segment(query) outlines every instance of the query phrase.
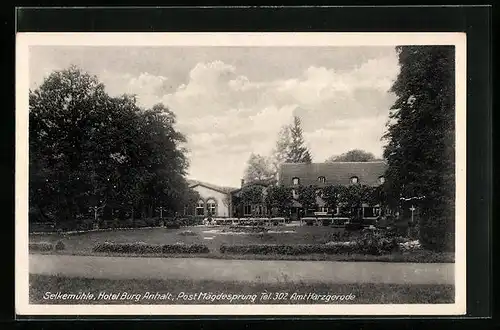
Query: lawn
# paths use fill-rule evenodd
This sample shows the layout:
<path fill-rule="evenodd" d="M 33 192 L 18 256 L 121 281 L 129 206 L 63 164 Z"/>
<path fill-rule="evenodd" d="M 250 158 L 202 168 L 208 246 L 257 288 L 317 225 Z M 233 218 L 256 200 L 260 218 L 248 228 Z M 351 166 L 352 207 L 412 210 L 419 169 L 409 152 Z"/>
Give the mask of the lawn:
<path fill-rule="evenodd" d="M 30 275 L 30 288 L 29 295 L 31 304 L 410 304 L 441 304 L 454 302 L 454 289 L 452 285 L 363 284 L 329 284 L 291 283 L 285 282 L 273 284 L 260 283 L 178 280 L 117 280 L 70 278 L 52 276 Z M 93 299 L 43 299 L 51 294 L 59 293 L 65 294 L 92 293 Z M 268 299 L 264 299 L 263 293 L 269 294 Z M 222 298 L 221 294 L 227 295 Z"/>
<path fill-rule="evenodd" d="M 100 253 L 93 252 L 92 249 L 96 244 L 105 242 L 124 243 L 144 242 L 150 244 L 173 244 L 177 243 L 194 244 L 205 244 L 210 249 L 210 253 L 201 255 L 189 255 L 216 258 L 243 259 L 270 259 L 315 260 L 358 261 L 427 262 L 454 262 L 454 253 L 435 253 L 428 251 L 421 251 L 409 253 L 396 253 L 378 256 L 350 254 L 342 255 L 325 255 L 321 254 L 292 256 L 288 255 L 245 255 L 223 254 L 219 252 L 220 245 L 251 244 L 321 244 L 333 241 L 339 240 L 338 236 L 344 233 L 344 229 L 320 226 L 312 226 L 290 227 L 285 226 L 271 227 L 267 233 L 236 232 L 228 227 L 199 227 L 185 227 L 178 229 L 157 228 L 92 232 L 71 235 L 63 234 L 30 235 L 30 242 L 54 242 L 62 241 L 66 247 L 63 251 L 46 253 L 56 253 L 82 255 L 107 255 Z M 188 255 L 171 255 L 185 258 Z M 358 233 L 349 233 L 350 237 Z"/>
<path fill-rule="evenodd" d="M 235 245 L 239 244 L 320 244 L 335 240 L 335 234 L 344 230 L 337 228 L 311 226 L 293 227 L 273 227 L 268 233 L 257 233 L 235 232 L 228 227 L 185 227 L 178 229 L 159 228 L 92 232 L 81 234 L 66 235 L 62 234 L 38 235 L 30 235 L 30 242 L 37 242 L 44 241 L 53 242 L 62 241 L 65 245 L 67 253 L 86 254 L 91 254 L 94 246 L 105 241 L 117 243 L 145 242 L 151 244 L 173 244 L 177 243 L 194 244 L 204 244 L 208 246 L 211 252 L 218 253 L 221 244 Z"/>

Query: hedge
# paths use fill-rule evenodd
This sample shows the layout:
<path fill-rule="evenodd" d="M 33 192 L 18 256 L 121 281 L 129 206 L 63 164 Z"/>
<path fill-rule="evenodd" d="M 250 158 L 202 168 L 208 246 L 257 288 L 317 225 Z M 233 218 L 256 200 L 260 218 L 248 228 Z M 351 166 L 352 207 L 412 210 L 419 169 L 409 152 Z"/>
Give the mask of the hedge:
<path fill-rule="evenodd" d="M 32 251 L 39 251 L 43 252 L 57 250 L 57 251 L 64 250 L 65 248 L 65 244 L 61 241 L 59 241 L 55 244 L 48 242 L 35 242 L 29 243 L 29 250 Z"/>
<path fill-rule="evenodd" d="M 209 251 L 208 247 L 204 245 L 200 244 L 187 245 L 183 244 L 168 244 L 164 245 L 156 244 L 149 244 L 140 242 L 132 243 L 119 243 L 103 242 L 105 243 L 100 243 L 94 246 L 93 251 L 96 252 L 121 253 L 135 253 L 139 254 L 156 253 L 170 254 L 175 253 L 208 253 Z"/>
<path fill-rule="evenodd" d="M 311 254 L 315 253 L 326 254 L 335 254 L 352 252 L 352 247 L 347 245 L 310 244 L 288 245 L 258 244 L 254 244 L 252 245 L 221 245 L 220 250 L 221 253 L 236 254 L 270 254 L 293 255 Z"/>
<path fill-rule="evenodd" d="M 332 242 L 325 244 L 306 244 L 286 245 L 262 244 L 240 245 L 221 245 L 220 252 L 230 254 L 268 254 L 291 255 L 316 254 L 354 254 L 352 253 L 363 254 L 378 255 L 390 253 L 399 249 L 397 238 L 392 238 L 367 232 L 354 240 L 349 242 Z"/>

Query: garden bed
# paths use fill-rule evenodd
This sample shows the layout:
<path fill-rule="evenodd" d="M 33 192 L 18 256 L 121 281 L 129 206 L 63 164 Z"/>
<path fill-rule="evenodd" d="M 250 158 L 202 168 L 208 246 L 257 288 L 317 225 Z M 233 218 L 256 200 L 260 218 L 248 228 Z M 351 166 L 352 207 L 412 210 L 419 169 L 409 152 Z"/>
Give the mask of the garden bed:
<path fill-rule="evenodd" d="M 199 244 L 194 244 L 190 245 L 184 244 L 166 244 L 162 245 L 156 244 L 148 244 L 143 242 L 129 243 L 119 243 L 105 242 L 96 245 L 93 249 L 93 252 L 103 253 L 102 252 L 108 253 L 135 254 L 169 254 L 176 253 L 174 254 L 208 253 L 210 252 L 207 246 Z"/>
<path fill-rule="evenodd" d="M 30 253 L 80 255 L 109 255 L 118 256 L 165 257 L 166 254 L 157 247 L 145 247 L 144 244 L 124 252 L 118 248 L 108 249 L 108 252 L 95 252 L 94 247 L 105 242 L 112 242 L 118 244 L 133 244 L 139 242 L 144 242 L 148 245 L 202 245 L 207 247 L 210 252 L 195 253 L 191 252 L 183 253 L 171 252 L 168 257 L 196 257 L 230 259 L 292 260 L 368 261 L 419 262 L 454 262 L 454 252 L 433 252 L 420 249 L 405 250 L 405 247 L 416 247 L 411 243 L 394 251 L 380 254 L 367 253 L 359 250 L 347 252 L 347 248 L 325 247 L 327 254 L 322 250 L 309 249 L 308 253 L 290 254 L 284 254 L 271 248 L 266 248 L 265 253 L 258 254 L 247 252 L 239 253 L 240 246 L 268 245 L 299 246 L 288 250 L 300 249 L 305 245 L 317 245 L 340 244 L 335 242 L 347 242 L 360 240 L 364 234 L 360 232 L 352 232 L 329 227 L 318 226 L 284 227 L 268 228 L 267 232 L 248 232 L 246 227 L 235 231 L 234 226 L 212 228 L 192 226 L 179 229 L 156 228 L 146 229 L 102 231 L 89 232 L 76 235 L 55 234 L 39 235 L 29 235 L 29 241 L 31 246 Z M 34 247 L 39 243 L 49 243 L 55 246 L 59 241 L 63 242 L 66 249 L 58 251 L 52 248 L 44 250 Z M 404 243 L 400 238 L 394 238 L 397 244 Z M 221 253 L 221 246 L 225 246 L 224 252 Z M 239 246 L 227 250 L 228 246 Z M 142 253 L 146 249 L 149 253 Z M 330 251 L 337 251 L 336 255 Z"/>

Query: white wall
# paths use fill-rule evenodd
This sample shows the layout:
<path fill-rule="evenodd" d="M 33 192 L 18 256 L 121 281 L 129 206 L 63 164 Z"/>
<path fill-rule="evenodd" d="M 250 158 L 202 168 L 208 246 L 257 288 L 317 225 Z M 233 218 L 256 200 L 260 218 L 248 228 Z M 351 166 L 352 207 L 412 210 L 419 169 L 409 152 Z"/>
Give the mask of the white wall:
<path fill-rule="evenodd" d="M 225 194 L 205 187 L 200 185 L 196 186 L 192 188 L 199 193 L 201 197 L 205 202 L 211 198 L 215 200 L 217 204 L 217 217 L 229 217 L 229 205 L 226 205 L 229 199 L 228 194 Z"/>

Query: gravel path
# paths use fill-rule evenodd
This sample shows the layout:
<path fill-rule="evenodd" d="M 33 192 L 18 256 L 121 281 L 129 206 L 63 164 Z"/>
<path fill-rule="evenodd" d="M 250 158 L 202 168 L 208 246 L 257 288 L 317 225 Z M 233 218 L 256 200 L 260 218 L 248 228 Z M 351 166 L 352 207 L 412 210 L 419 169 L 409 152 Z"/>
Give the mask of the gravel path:
<path fill-rule="evenodd" d="M 248 281 L 270 283 L 282 282 L 333 283 L 374 283 L 397 284 L 454 284 L 454 270 L 455 264 L 423 263 L 350 262 L 318 261 L 264 260 L 230 260 L 195 258 L 156 258 L 79 256 L 30 254 L 29 259 L 29 274 L 56 275 L 67 277 L 100 278 L 111 279 L 180 279 L 234 281 Z"/>

